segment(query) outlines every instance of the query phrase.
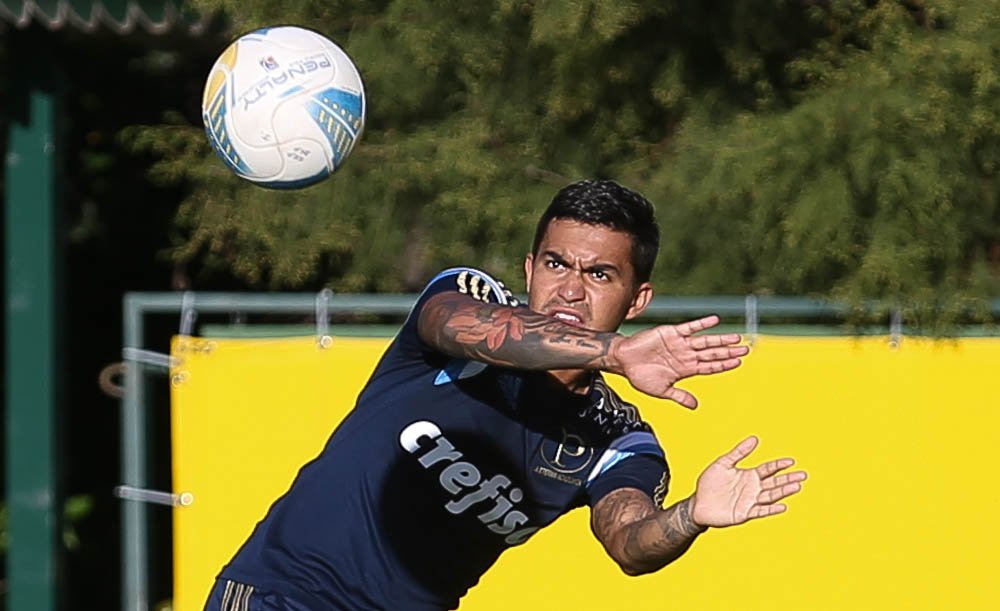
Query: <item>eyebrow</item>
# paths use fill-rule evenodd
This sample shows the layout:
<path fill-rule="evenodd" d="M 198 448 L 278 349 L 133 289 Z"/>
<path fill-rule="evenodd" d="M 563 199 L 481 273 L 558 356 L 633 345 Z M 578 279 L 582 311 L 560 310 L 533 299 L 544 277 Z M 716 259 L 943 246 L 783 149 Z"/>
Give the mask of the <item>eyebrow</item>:
<path fill-rule="evenodd" d="M 613 272 L 620 275 L 621 273 L 618 267 L 613 264 L 600 262 L 584 267 L 583 271 L 588 272 L 600 271 L 601 272 Z M 554 251 L 547 250 L 542 253 L 543 257 L 548 257 L 560 263 L 566 264 L 567 262 L 562 256 Z"/>

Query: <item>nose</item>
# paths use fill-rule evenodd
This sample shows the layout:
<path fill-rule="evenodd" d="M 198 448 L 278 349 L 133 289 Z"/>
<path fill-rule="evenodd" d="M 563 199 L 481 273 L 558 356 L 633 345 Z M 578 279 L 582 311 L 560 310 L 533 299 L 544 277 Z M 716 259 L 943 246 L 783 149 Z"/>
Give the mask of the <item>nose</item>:
<path fill-rule="evenodd" d="M 558 291 L 560 298 L 567 302 L 581 301 L 584 297 L 584 287 L 582 278 L 579 272 L 574 270 L 569 273 L 565 274 L 559 286 Z"/>

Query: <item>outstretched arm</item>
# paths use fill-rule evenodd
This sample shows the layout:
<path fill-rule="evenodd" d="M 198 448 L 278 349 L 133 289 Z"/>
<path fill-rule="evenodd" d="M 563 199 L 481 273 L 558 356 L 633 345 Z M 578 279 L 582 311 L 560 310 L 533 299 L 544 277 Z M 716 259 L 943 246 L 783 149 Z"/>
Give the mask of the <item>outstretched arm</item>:
<path fill-rule="evenodd" d="M 697 400 L 689 393 L 673 385 L 678 381 L 691 376 L 719 373 L 738 367 L 750 348 L 737 345 L 742 339 L 738 334 L 694 335 L 719 323 L 718 317 L 712 316 L 676 325 L 664 325 L 645 330 L 628 337 L 615 333 L 593 331 L 573 326 L 530 310 L 481 302 L 461 293 L 440 293 L 430 298 L 422 308 L 418 321 L 418 333 L 423 340 L 445 354 L 501 366 L 539 370 L 568 369 L 598 369 L 625 376 L 636 389 L 655 397 L 671 399 L 689 408 L 697 407 Z"/>
<path fill-rule="evenodd" d="M 636 575 L 656 571 L 679 557 L 687 551 L 697 536 L 709 527 L 723 527 L 741 524 L 749 520 L 780 514 L 786 510 L 786 506 L 778 501 L 798 492 L 807 474 L 802 471 L 780 473 L 795 463 L 789 458 L 774 460 L 749 469 L 738 468 L 736 464 L 751 453 L 758 443 L 756 437 L 750 437 L 712 463 L 699 477 L 695 494 L 663 510 L 656 509 L 650 497 L 638 489 L 624 488 L 610 493 L 594 506 L 591 518 L 592 530 L 610 555 L 628 575 Z"/>
<path fill-rule="evenodd" d="M 425 342 L 448 355 L 476 360 L 495 365 L 537 370 L 578 368 L 611 370 L 612 343 L 624 339 L 616 333 L 597 332 L 578 328 L 524 308 L 517 308 L 482 302 L 459 293 L 448 292 L 435 295 L 423 306 L 418 322 L 418 333 Z"/>

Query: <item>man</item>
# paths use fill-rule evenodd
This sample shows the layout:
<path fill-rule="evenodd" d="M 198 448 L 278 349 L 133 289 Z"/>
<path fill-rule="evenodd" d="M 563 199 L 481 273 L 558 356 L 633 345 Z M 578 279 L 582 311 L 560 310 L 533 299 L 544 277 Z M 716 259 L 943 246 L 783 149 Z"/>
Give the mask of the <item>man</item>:
<path fill-rule="evenodd" d="M 531 252 L 524 262 L 529 307 L 520 307 L 502 284 L 477 269 L 447 269 L 430 282 L 348 415 L 317 458 L 302 469 L 288 492 L 278 499 L 231 562 L 222 571 L 208 603 L 209 610 L 432 610 L 452 608 L 507 547 L 518 545 L 571 508 L 590 506 L 592 531 L 625 573 L 635 575 L 656 571 L 683 554 L 706 528 L 728 526 L 785 511 L 779 501 L 799 490 L 804 472 L 784 472 L 794 461 L 782 458 L 748 470 L 735 467 L 757 444 L 752 436 L 710 465 L 699 478 L 694 495 L 661 510 L 669 477 L 663 450 L 634 407 L 624 402 L 603 381 L 601 370 L 623 375 L 637 390 L 695 408 L 696 398 L 674 384 L 687 377 L 734 370 L 748 351 L 737 334 L 695 335 L 719 323 L 717 317 L 651 328 L 627 338 L 615 333 L 622 321 L 638 316 L 653 299 L 650 275 L 659 240 L 652 207 L 643 197 L 610 181 L 583 181 L 560 190 L 540 220 Z"/>

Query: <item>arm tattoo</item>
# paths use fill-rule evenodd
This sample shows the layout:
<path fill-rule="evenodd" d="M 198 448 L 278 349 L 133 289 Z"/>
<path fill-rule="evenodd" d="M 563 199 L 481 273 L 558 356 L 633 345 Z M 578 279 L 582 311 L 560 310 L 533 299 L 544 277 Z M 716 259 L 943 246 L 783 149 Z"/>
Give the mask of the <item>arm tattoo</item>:
<path fill-rule="evenodd" d="M 694 523 L 690 513 L 690 498 L 681 501 L 664 510 L 659 510 L 636 489 L 630 493 L 614 493 L 602 500 L 594 517 L 593 529 L 608 551 L 627 573 L 636 575 L 656 571 L 679 557 L 689 549 L 697 536 L 707 529 Z"/>
<path fill-rule="evenodd" d="M 681 501 L 664 510 L 656 512 L 648 518 L 633 525 L 629 528 L 624 547 L 625 554 L 645 570 L 657 570 L 681 556 L 705 529 L 695 524 L 690 516 L 690 498 Z"/>
<path fill-rule="evenodd" d="M 418 331 L 423 339 L 446 354 L 480 361 L 495 365 L 525 369 L 600 368 L 607 365 L 611 344 L 617 334 L 591 331 L 571 326 L 531 310 L 479 302 L 458 293 L 447 293 L 433 297 L 422 309 L 418 323 Z"/>

